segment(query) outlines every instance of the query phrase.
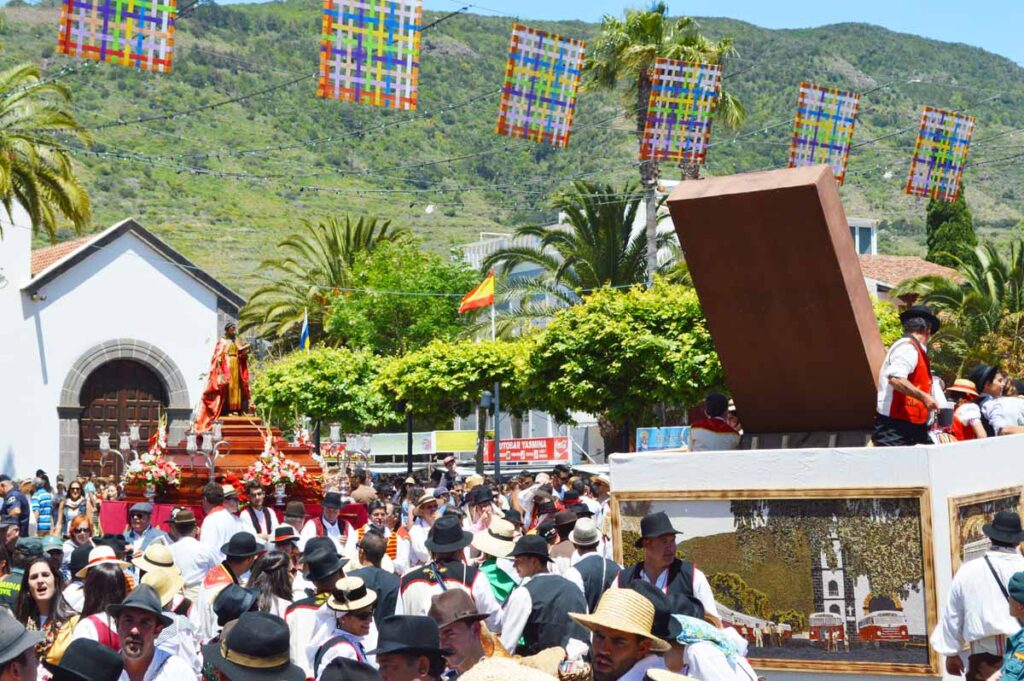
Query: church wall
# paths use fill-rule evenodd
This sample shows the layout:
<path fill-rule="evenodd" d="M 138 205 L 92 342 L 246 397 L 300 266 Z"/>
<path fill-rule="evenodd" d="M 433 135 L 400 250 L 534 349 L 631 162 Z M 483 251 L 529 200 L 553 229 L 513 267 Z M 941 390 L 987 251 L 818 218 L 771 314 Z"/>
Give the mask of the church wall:
<path fill-rule="evenodd" d="M 5 360 L 16 385 L 22 386 L 14 395 L 0 396 L 0 466 L 9 471 L 8 457 L 13 457 L 14 469 L 20 476 L 30 474 L 37 468 L 68 471 L 71 447 L 77 463 L 77 423 L 67 417 L 79 403 L 62 404 L 62 388 L 85 354 L 99 347 L 105 359 L 132 358 L 130 348 L 135 340 L 150 344 L 164 355 L 156 369 L 167 384 L 176 370 L 184 380 L 188 396 L 177 390 L 178 406 L 192 407 L 198 401 L 211 352 L 218 336 L 216 295 L 132 234 L 128 232 L 44 286 L 38 294 L 46 299 L 34 301 L 18 290 L 27 280 L 0 292 L 0 319 L 12 321 L 13 352 Z M 58 418 L 58 405 L 62 408 L 63 419 Z M 66 451 L 63 463 L 60 456 L 62 447 Z M 174 430 L 181 431 L 182 420 Z"/>

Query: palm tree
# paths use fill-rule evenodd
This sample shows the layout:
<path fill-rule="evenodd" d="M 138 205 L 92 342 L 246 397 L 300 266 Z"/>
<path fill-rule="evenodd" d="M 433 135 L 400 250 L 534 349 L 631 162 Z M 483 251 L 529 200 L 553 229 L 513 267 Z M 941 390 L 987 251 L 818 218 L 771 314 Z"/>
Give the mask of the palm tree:
<path fill-rule="evenodd" d="M 936 275 L 921 276 L 903 283 L 892 292 L 898 296 L 913 294 L 924 304 L 931 306 L 943 316 L 943 325 L 936 337 L 936 363 L 951 373 L 960 375 L 966 367 L 979 361 L 994 362 L 1018 357 L 1024 323 L 1024 242 L 1017 240 L 1012 243 L 1007 258 L 991 243 L 981 244 L 966 259 L 951 256 L 962 281 L 958 282 Z M 991 341 L 997 338 L 1005 339 L 1006 356 L 1001 358 L 992 354 Z"/>
<path fill-rule="evenodd" d="M 355 221 L 347 216 L 342 219 L 331 217 L 316 223 L 303 220 L 303 229 L 278 243 L 277 249 L 283 256 L 263 261 L 259 267 L 262 284 L 252 295 L 240 315 L 240 331 L 250 331 L 279 340 L 298 333 L 304 317 L 308 310 L 311 335 L 318 337 L 322 333 L 324 316 L 333 297 L 339 290 L 352 287 L 351 269 L 359 255 L 372 250 L 384 242 L 395 242 L 409 237 L 411 233 L 407 228 L 392 228 L 390 221 L 361 217 Z"/>
<path fill-rule="evenodd" d="M 54 242 L 62 220 L 69 221 L 76 232 L 81 232 L 91 221 L 91 204 L 88 194 L 75 172 L 70 158 L 60 136 L 69 136 L 83 143 L 91 143 L 91 135 L 64 106 L 70 99 L 69 89 L 57 81 L 42 82 L 38 65 L 24 62 L 0 72 L 0 198 L 9 216 L 13 217 L 13 206 L 16 201 L 26 210 L 36 231 L 44 231 Z"/>
<path fill-rule="evenodd" d="M 498 335 L 508 336 L 550 318 L 556 310 L 578 303 L 584 294 L 607 285 L 626 287 L 647 281 L 647 239 L 645 231 L 635 232 L 634 226 L 642 195 L 635 181 L 629 181 L 620 188 L 607 184 L 575 180 L 569 190 L 554 197 L 552 206 L 565 216 L 565 224 L 542 226 L 526 226 L 515 230 L 513 244 L 489 254 L 480 267 L 483 272 L 498 268 L 501 272 L 497 287 L 515 303 L 497 316 Z M 541 271 L 535 276 L 518 276 L 511 271 L 519 265 L 533 265 Z M 675 242 L 670 230 L 657 236 L 659 248 Z"/>
<path fill-rule="evenodd" d="M 668 8 L 664 2 L 657 2 L 648 9 L 626 10 L 625 19 L 609 16 L 603 18 L 601 33 L 586 58 L 583 69 L 588 78 L 584 83 L 584 89 L 616 89 L 621 81 L 626 81 L 625 102 L 626 110 L 634 115 L 638 142 L 642 141 L 655 63 L 658 57 L 719 65 L 725 58 L 735 54 L 734 42 L 729 38 L 713 41 L 701 34 L 697 22 L 687 16 L 671 22 L 667 16 Z M 656 189 L 658 178 L 658 163 L 652 160 L 640 163 L 640 176 L 645 198 L 647 247 L 648 283 L 652 280 L 657 265 L 656 230 Z M 724 90 L 720 96 L 716 111 L 716 120 L 730 128 L 738 128 L 745 119 L 745 111 L 739 100 Z M 700 168 L 697 164 L 680 164 L 683 179 L 697 179 Z"/>

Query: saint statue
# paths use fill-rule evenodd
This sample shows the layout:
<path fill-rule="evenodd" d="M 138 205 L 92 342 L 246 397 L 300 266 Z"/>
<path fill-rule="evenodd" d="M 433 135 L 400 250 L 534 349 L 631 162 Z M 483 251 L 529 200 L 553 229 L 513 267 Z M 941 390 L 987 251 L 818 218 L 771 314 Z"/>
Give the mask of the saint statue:
<path fill-rule="evenodd" d="M 200 412 L 196 422 L 196 432 L 201 433 L 207 431 L 214 421 L 227 414 L 242 414 L 248 411 L 250 395 L 248 363 L 248 345 L 236 339 L 237 332 L 235 323 L 228 322 L 224 328 L 224 337 L 218 340 L 215 347 L 205 388 L 201 400 Z"/>

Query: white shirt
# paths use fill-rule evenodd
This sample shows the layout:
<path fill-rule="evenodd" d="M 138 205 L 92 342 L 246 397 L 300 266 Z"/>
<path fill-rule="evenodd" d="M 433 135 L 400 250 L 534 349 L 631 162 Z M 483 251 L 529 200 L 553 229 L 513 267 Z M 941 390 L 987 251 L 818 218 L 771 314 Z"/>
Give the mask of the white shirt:
<path fill-rule="evenodd" d="M 274 509 L 267 509 L 270 518 L 269 527 L 263 509 L 256 511 L 257 520 L 255 525 L 248 510 L 242 510 L 239 514 L 245 529 L 256 536 L 258 540 L 265 542 L 272 539 L 275 529 L 281 524 L 278 520 Z"/>
<path fill-rule="evenodd" d="M 888 416 L 890 411 L 894 390 L 888 380 L 893 377 L 906 379 L 916 369 L 918 358 L 916 346 L 917 341 L 909 338 L 902 338 L 892 345 L 881 367 L 877 397 L 877 413 Z"/>
<path fill-rule="evenodd" d="M 706 614 L 720 619 L 712 588 L 703 572 L 694 565 L 693 570 L 693 593 L 695 598 L 700 601 Z M 667 594 L 668 567 L 662 571 L 656 580 L 652 580 L 641 567 L 639 575 L 641 579 L 655 586 Z M 612 585 L 618 588 L 620 579 L 622 572 Z"/>
<path fill-rule="evenodd" d="M 1002 397 L 986 400 L 982 407 L 982 411 L 992 427 L 996 435 L 999 435 L 1004 428 L 1021 425 L 1024 420 L 1024 399 L 1016 397 Z"/>
<path fill-rule="evenodd" d="M 200 542 L 215 551 L 217 556 L 217 563 L 223 562 L 225 556 L 220 550 L 236 533 L 246 531 L 240 516 L 231 513 L 222 507 L 204 518 L 201 528 Z"/>
<path fill-rule="evenodd" d="M 954 411 L 954 418 L 960 422 L 964 426 L 971 426 L 975 423 L 981 420 L 981 411 L 978 405 L 973 402 L 968 402 L 963 404 Z M 1020 401 L 1024 404 L 1024 399 Z"/>
<path fill-rule="evenodd" d="M 63 590 L 62 594 L 66 602 L 76 611 L 80 613 L 84 604 L 84 599 L 83 582 L 79 581 L 75 581 L 67 585 Z"/>
<path fill-rule="evenodd" d="M 528 589 L 522 588 L 531 581 L 537 579 L 559 577 L 551 573 L 539 573 L 523 580 L 519 588 L 515 588 L 509 596 L 504 607 L 500 640 L 502 644 L 510 654 L 514 653 L 516 647 L 532 612 L 532 598 Z M 570 644 L 575 641 L 586 649 L 590 642 L 581 642 L 576 639 L 570 639 Z"/>
<path fill-rule="evenodd" d="M 431 528 L 421 517 L 417 517 L 414 521 L 413 525 L 409 529 L 409 563 L 406 569 L 407 571 L 430 562 L 430 553 L 424 544 Z"/>
<path fill-rule="evenodd" d="M 634 664 L 626 673 L 619 677 L 618 681 L 643 681 L 647 672 L 652 669 L 665 669 L 664 661 L 662 657 L 654 654 L 649 654 Z"/>
<path fill-rule="evenodd" d="M 981 557 L 963 564 L 953 578 L 940 619 L 929 640 L 932 648 L 941 655 L 949 657 L 960 654 L 964 644 L 972 644 L 971 653 L 982 652 L 1001 654 L 997 637 L 1013 635 L 1022 628 L 1019 622 L 1009 615 L 1007 599 L 985 561 L 986 557 L 1001 577 L 1004 587 L 1015 573 L 1024 570 L 1024 557 L 1016 550 L 994 548 Z"/>
<path fill-rule="evenodd" d="M 321 517 L 320 520 L 323 526 L 325 536 L 331 538 L 334 542 L 340 555 L 345 556 L 358 551 L 356 532 L 348 522 L 339 516 L 336 522 L 332 525 Z M 317 536 L 317 526 L 312 518 L 304 524 L 300 534 L 300 544 L 303 548 L 309 539 Z"/>
<path fill-rule="evenodd" d="M 188 662 L 179 657 L 171 655 L 165 651 L 158 648 L 154 650 L 153 658 L 144 676 L 144 681 L 180 681 L 196 678 Z M 131 681 L 127 671 L 123 671 L 118 681 Z"/>
<path fill-rule="evenodd" d="M 683 657 L 685 674 L 701 681 L 757 681 L 758 676 L 750 666 L 748 660 L 738 656 L 735 661 L 735 666 L 731 665 L 723 652 L 710 642 L 704 641 L 686 646 Z"/>
<path fill-rule="evenodd" d="M 486 625 L 490 631 L 496 633 L 502 630 L 503 622 L 502 608 L 495 596 L 486 575 L 478 571 L 470 589 L 455 577 L 446 577 L 445 582 L 446 589 L 442 589 L 441 585 L 423 580 L 417 580 L 402 586 L 396 604 L 395 615 L 426 616 L 430 608 L 432 597 L 454 587 L 467 591 L 472 595 L 478 612 L 482 614 L 487 613 Z"/>
<path fill-rule="evenodd" d="M 88 618 L 81 618 L 76 625 L 72 633 L 71 641 L 83 638 L 98 641 L 105 644 L 109 643 L 108 637 L 104 634 L 104 640 L 100 641 L 99 633 L 93 621 Z M 112 637 L 118 637 L 116 622 L 109 615 L 105 613 L 96 613 L 95 617 L 105 623 L 112 633 Z"/>
<path fill-rule="evenodd" d="M 316 678 L 319 679 L 327 665 L 336 658 L 342 658 L 362 661 L 375 667 L 377 666 L 375 656 L 367 656 L 366 651 L 376 649 L 377 635 L 375 627 L 372 623 L 368 635 L 364 637 L 355 636 L 338 628 L 336 624 L 338 614 L 324 605 L 317 613 L 317 622 L 306 650 L 306 655 L 312 668 L 318 651 L 325 643 L 336 637 L 341 637 L 346 640 L 335 645 L 325 652 L 319 666 Z M 364 660 L 360 660 L 357 650 L 358 645 L 361 649 Z"/>
<path fill-rule="evenodd" d="M 207 573 L 222 561 L 220 552 L 190 536 L 184 536 L 170 546 L 174 563 L 180 570 L 186 586 L 195 586 L 201 584 Z"/>

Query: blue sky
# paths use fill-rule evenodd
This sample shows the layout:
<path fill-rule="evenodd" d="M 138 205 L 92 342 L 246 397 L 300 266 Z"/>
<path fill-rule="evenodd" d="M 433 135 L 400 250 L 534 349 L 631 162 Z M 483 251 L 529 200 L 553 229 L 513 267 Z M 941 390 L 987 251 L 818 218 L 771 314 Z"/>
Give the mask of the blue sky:
<path fill-rule="evenodd" d="M 823 2 L 809 2 L 805 0 L 717 0 L 707 3 L 668 1 L 673 14 L 731 17 L 769 28 L 802 28 L 842 22 L 862 22 L 876 24 L 894 30 L 946 41 L 971 44 L 1010 58 L 1024 66 L 1024 42 L 1019 35 L 1024 21 L 1024 0 L 886 0 L 827 0 Z M 470 11 L 485 14 L 517 15 L 521 19 L 558 19 L 573 18 L 595 22 L 605 13 L 618 14 L 626 7 L 647 5 L 647 0 L 464 0 L 425 0 L 425 8 L 438 11 L 451 11 L 467 4 L 478 2 L 484 9 L 475 8 Z"/>

